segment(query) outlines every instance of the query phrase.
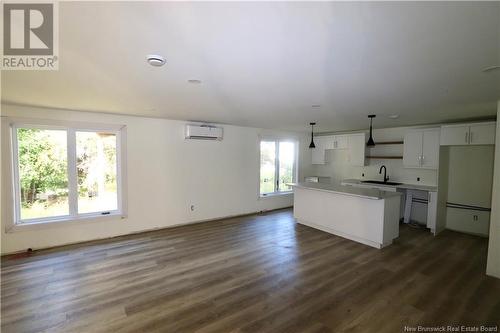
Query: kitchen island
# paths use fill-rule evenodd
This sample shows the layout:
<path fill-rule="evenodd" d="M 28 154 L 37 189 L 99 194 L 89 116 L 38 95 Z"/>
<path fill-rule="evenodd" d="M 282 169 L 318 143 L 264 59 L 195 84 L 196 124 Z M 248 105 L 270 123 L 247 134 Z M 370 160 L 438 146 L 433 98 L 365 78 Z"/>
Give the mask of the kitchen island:
<path fill-rule="evenodd" d="M 382 183 L 370 183 L 362 180 L 352 179 L 347 179 L 342 181 L 341 185 L 352 186 L 360 188 L 375 188 L 395 192 L 402 192 L 403 195 L 401 201 L 401 211 L 405 213 L 399 217 L 403 217 L 405 223 L 410 223 L 412 214 L 416 213 L 417 216 L 420 216 L 420 222 L 421 224 L 425 223 L 426 227 L 435 235 L 445 229 L 445 219 L 437 220 L 438 208 L 438 186 L 415 184 L 409 184 L 399 183 L 396 185 L 389 185 Z M 414 197 L 418 199 L 416 207 L 413 204 Z"/>
<path fill-rule="evenodd" d="M 380 249 L 391 244 L 393 240 L 399 236 L 399 222 L 401 193 L 370 189 L 319 183 L 293 183 L 294 197 L 294 216 L 299 223 Z"/>

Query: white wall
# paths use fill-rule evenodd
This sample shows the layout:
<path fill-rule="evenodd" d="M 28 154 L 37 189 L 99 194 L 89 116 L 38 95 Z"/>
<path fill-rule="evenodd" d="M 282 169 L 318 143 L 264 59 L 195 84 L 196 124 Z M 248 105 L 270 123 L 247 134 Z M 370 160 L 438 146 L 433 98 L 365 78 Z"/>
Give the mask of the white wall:
<path fill-rule="evenodd" d="M 498 104 L 496 139 L 494 179 L 493 184 L 491 214 L 490 227 L 489 246 L 488 253 L 487 274 L 500 278 L 500 100 Z"/>
<path fill-rule="evenodd" d="M 387 159 L 383 160 L 375 159 L 368 159 L 365 167 L 354 167 L 349 165 L 347 161 L 347 150 L 328 150 L 326 156 L 327 164 L 323 165 L 313 165 L 307 172 L 312 176 L 320 176 L 331 177 L 333 183 L 339 183 L 344 179 L 381 179 L 384 177 L 378 173 L 381 165 L 386 165 L 387 169 L 387 173 L 391 181 L 401 182 L 410 184 L 433 185 L 437 185 L 437 170 L 413 169 L 404 168 L 402 160 L 397 160 Z M 408 127 L 397 127 L 399 128 L 378 129 L 374 129 L 373 134 L 375 142 L 390 141 L 403 141 L 404 134 Z M 372 149 L 371 155 L 402 155 L 403 151 L 403 145 L 379 145 Z M 416 181 L 418 177 L 421 181 Z"/>
<path fill-rule="evenodd" d="M 47 227 L 35 230 L 28 230 L 5 233 L 5 226 L 11 217 L 12 198 L 7 195 L 11 178 L 8 165 L 4 165 L 9 153 L 9 133 L 2 132 L 2 208 L 1 253 L 9 253 L 30 248 L 34 249 L 109 237 L 192 222 L 291 206 L 293 201 L 292 195 L 258 199 L 259 181 L 259 135 L 279 135 L 289 137 L 293 136 L 300 139 L 299 166 L 310 164 L 310 153 L 307 148 L 307 139 L 298 133 L 276 133 L 259 129 L 224 125 L 224 141 L 183 140 L 184 122 L 169 120 L 127 116 L 2 105 L 2 117 L 23 117 L 127 125 L 128 217 L 124 219 L 105 220 L 90 222 L 75 222 Z M 190 211 L 190 204 L 195 205 L 195 211 Z M 299 176 L 303 178 L 303 172 L 299 168 Z"/>

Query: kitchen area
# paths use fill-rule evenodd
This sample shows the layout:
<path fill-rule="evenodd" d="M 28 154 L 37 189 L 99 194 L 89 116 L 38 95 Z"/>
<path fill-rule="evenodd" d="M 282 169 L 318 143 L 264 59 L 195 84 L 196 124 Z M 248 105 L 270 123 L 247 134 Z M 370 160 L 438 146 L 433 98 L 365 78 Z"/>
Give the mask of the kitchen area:
<path fill-rule="evenodd" d="M 488 238 L 494 161 L 495 121 L 478 122 L 446 124 L 417 127 L 399 127 L 369 130 L 369 132 L 323 133 L 313 137 L 315 148 L 311 149 L 311 164 L 307 176 L 293 188 L 296 194 L 308 187 L 313 191 L 320 188 L 324 191 L 342 192 L 351 197 L 353 189 L 369 191 L 372 199 L 381 200 L 388 193 L 392 193 L 398 202 L 397 208 L 386 212 L 386 216 L 397 216 L 385 220 L 387 230 L 394 230 L 394 224 L 404 223 L 416 228 L 426 229 L 436 236 L 445 229 L 481 236 Z M 294 206 L 295 216 L 300 224 L 326 226 L 327 231 L 342 236 L 345 232 L 342 226 L 346 223 L 343 213 L 347 206 L 341 206 L 327 216 L 315 217 L 303 213 L 303 194 L 295 197 Z M 396 236 L 389 242 L 378 242 L 377 248 L 386 247 Z M 359 206 L 358 212 L 367 210 L 366 206 Z M 335 204 L 330 201 L 324 208 Z M 354 232 L 349 236 L 359 237 Z"/>

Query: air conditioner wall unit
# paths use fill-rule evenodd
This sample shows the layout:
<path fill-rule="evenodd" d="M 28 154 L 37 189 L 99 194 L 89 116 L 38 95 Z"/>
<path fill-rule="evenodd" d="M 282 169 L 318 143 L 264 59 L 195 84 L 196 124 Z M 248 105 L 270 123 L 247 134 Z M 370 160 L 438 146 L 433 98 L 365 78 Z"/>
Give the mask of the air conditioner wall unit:
<path fill-rule="evenodd" d="M 216 126 L 204 124 L 187 124 L 185 131 L 185 139 L 212 140 L 222 140 L 223 136 L 223 128 Z"/>

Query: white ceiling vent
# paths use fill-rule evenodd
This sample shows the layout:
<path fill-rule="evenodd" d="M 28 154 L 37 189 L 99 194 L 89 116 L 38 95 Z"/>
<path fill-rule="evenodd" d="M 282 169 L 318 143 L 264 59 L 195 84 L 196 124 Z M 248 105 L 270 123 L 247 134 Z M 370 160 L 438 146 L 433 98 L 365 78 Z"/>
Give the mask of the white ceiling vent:
<path fill-rule="evenodd" d="M 222 140 L 223 136 L 223 128 L 216 126 L 204 124 L 187 124 L 185 131 L 185 138 L 188 139 L 211 140 Z"/>

